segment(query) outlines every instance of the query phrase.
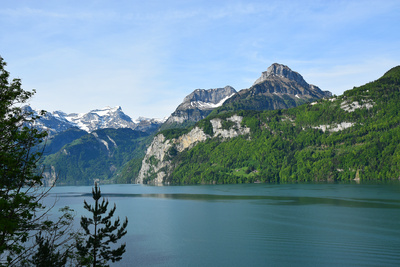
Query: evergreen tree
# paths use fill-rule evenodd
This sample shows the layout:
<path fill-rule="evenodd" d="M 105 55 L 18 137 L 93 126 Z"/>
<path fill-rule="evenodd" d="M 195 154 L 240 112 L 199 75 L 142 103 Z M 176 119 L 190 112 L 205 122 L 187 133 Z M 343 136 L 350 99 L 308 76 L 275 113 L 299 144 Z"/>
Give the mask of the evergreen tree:
<path fill-rule="evenodd" d="M 87 266 L 107 266 L 108 261 L 116 262 L 122 259 L 122 255 L 125 251 L 126 244 L 125 243 L 115 249 L 110 248 L 112 244 L 116 244 L 118 240 L 122 238 L 127 233 L 126 229 L 128 222 L 127 217 L 121 226 L 119 217 L 112 223 L 112 218 L 116 209 L 116 204 L 106 215 L 109 202 L 103 198 L 100 203 L 101 193 L 100 189 L 95 182 L 95 186 L 92 190 L 92 196 L 95 202 L 93 206 L 84 201 L 84 208 L 92 213 L 92 217 L 88 218 L 84 216 L 81 217 L 81 226 L 88 238 L 82 242 L 77 242 L 76 245 L 79 255 L 80 264 Z"/>

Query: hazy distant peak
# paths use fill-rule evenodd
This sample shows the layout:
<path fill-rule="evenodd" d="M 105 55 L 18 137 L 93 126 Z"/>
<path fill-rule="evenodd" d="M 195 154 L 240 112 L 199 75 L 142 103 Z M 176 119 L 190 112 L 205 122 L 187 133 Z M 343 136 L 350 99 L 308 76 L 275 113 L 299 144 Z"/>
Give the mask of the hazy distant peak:
<path fill-rule="evenodd" d="M 153 132 L 165 121 L 162 119 L 153 119 L 141 118 L 137 121 L 133 121 L 130 117 L 123 112 L 121 106 L 110 107 L 106 106 L 107 107 L 92 110 L 86 113 L 72 113 L 68 114 L 62 111 L 48 112 L 46 114 L 36 121 L 34 126 L 39 129 L 46 130 L 52 135 L 73 127 L 75 127 L 88 132 L 92 132 L 99 129 L 110 128 L 118 129 L 121 128 L 128 128 L 145 132 Z M 32 112 L 31 106 L 25 106 L 24 109 L 28 112 Z"/>

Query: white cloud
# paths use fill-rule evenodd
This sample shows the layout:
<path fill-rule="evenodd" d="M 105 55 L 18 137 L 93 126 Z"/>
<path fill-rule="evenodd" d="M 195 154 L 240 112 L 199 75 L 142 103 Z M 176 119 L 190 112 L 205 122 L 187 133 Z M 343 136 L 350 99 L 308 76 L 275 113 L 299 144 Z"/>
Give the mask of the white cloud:
<path fill-rule="evenodd" d="M 270 64 L 276 62 L 284 64 L 303 75 L 306 81 L 337 94 L 345 90 L 377 78 L 400 61 L 400 38 L 394 33 L 400 21 L 397 15 L 400 8 L 399 1 L 254 1 L 128 1 L 124 2 L 74 1 L 38 1 L 33 4 L 21 1 L 7 2 L 0 11 L 0 23 L 9 26 L 0 28 L 1 54 L 9 64 L 11 75 L 21 77 L 27 88 L 38 88 L 38 93 L 33 101 L 50 110 L 63 109 L 68 112 L 86 112 L 91 108 L 120 105 L 129 115 L 162 117 L 170 114 L 186 95 L 196 88 L 211 88 L 222 87 L 229 84 L 239 90 L 250 86 Z"/>

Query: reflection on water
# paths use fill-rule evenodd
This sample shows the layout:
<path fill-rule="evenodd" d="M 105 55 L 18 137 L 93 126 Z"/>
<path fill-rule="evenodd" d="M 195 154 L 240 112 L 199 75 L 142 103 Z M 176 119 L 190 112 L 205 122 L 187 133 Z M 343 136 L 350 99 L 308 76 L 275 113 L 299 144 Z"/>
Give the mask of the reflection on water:
<path fill-rule="evenodd" d="M 127 250 L 122 261 L 115 266 L 300 266 L 398 266 L 400 262 L 400 185 L 372 185 L 308 184 L 276 185 L 255 185 L 181 186 L 157 187 L 134 185 L 107 185 L 101 186 L 103 196 L 116 203 L 118 216 L 129 218 L 128 234 L 126 238 Z M 91 187 L 56 187 L 50 195 L 59 198 L 58 206 L 70 205 L 79 214 L 83 213 L 83 198 L 90 202 L 91 194 Z"/>

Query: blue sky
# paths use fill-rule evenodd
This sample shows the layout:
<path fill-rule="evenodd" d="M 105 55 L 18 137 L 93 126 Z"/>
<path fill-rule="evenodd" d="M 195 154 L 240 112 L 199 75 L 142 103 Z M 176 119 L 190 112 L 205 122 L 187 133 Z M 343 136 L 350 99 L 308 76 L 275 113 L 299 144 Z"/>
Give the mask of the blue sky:
<path fill-rule="evenodd" d="M 7 69 L 13 77 L 21 78 L 24 89 L 29 90 L 35 88 L 37 93 L 31 101 L 32 107 L 49 111 L 60 110 L 69 113 L 76 112 L 80 113 L 107 106 L 122 106 L 123 111 L 134 119 L 140 116 L 161 118 L 170 115 L 186 96 L 197 88 L 208 89 L 231 85 L 237 90 L 248 88 L 273 62 L 284 64 L 303 75 L 306 81 L 338 95 L 344 91 L 379 78 L 389 69 L 400 64 L 400 1 L 381 0 L 373 1 L 352 0 L 342 1 L 252 1 L 216 0 L 210 1 L 143 1 L 39 0 L 0 0 L 0 54 L 8 64 Z"/>

